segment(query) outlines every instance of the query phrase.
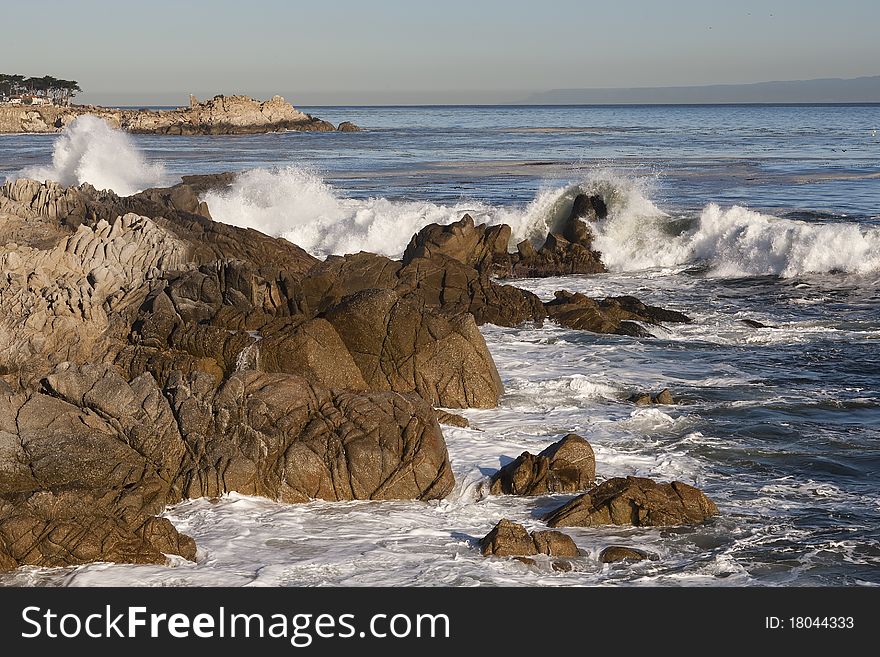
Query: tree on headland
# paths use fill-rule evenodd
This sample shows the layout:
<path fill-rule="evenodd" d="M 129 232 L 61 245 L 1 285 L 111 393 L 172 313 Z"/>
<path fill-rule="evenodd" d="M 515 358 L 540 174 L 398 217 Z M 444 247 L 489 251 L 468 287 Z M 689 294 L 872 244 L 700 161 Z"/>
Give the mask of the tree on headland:
<path fill-rule="evenodd" d="M 50 99 L 53 103 L 61 105 L 68 105 L 70 101 L 81 89 L 76 81 L 56 78 L 52 76 L 31 77 L 15 74 L 0 74 L 0 100 L 7 100 L 14 97 L 36 97 Z"/>

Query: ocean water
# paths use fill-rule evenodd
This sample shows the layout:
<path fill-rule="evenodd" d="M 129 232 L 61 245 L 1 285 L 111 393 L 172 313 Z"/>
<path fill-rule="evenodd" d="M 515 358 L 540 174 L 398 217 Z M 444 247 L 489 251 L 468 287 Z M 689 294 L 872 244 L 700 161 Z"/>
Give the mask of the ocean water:
<path fill-rule="evenodd" d="M 481 327 L 507 389 L 498 409 L 464 411 L 473 429 L 443 427 L 457 483 L 453 495 L 442 501 L 283 504 L 239 495 L 188 501 L 168 509 L 166 515 L 200 545 L 197 564 L 174 560 L 171 567 L 96 564 L 74 569 L 22 569 L 3 578 L 6 583 L 69 585 L 738 585 L 880 585 L 880 106 L 861 106 L 742 106 L 305 108 L 333 122 L 351 120 L 366 129 L 360 133 L 194 137 L 122 136 L 93 121 L 78 122 L 63 136 L 0 136 L 0 178 L 27 174 L 72 183 L 86 181 L 124 193 L 175 181 L 187 173 L 243 171 L 230 191 L 205 197 L 215 219 L 286 237 L 320 256 L 363 249 L 398 256 L 414 231 L 427 223 L 455 221 L 466 211 L 489 223 L 510 223 L 515 239 L 538 238 L 564 218 L 578 191 L 601 192 L 609 202 L 610 216 L 595 227 L 608 274 L 517 281 L 545 299 L 561 288 L 597 296 L 627 294 L 692 315 L 693 324 L 652 328 L 654 339 L 595 335 L 555 326 Z M 481 557 L 474 545 L 502 516 L 541 529 L 540 515 L 572 496 L 514 497 L 488 495 L 487 477 L 525 450 L 538 451 L 572 430 L 585 436 L 596 450 L 598 478 L 635 474 L 696 484 L 718 503 L 721 516 L 701 527 L 566 529 L 584 553 L 571 572 Z M 601 565 L 596 556 L 611 543 L 643 548 L 657 558 L 634 565 Z M 632 392 L 670 387 L 679 404 L 636 409 L 625 400 Z M 756 330 L 742 320 L 766 324 Z"/>

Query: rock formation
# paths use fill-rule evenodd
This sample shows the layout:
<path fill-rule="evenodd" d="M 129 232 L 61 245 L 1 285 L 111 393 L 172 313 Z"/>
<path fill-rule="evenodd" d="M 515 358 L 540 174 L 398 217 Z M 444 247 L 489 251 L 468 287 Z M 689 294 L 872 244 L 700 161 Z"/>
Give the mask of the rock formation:
<path fill-rule="evenodd" d="M 478 542 L 483 556 L 512 557 L 526 557 L 540 554 L 561 557 L 576 557 L 580 554 L 573 540 L 567 535 L 557 531 L 540 531 L 529 533 L 523 526 L 502 518 L 490 532 Z"/>
<path fill-rule="evenodd" d="M 478 325 L 540 323 L 547 317 L 577 328 L 618 332 L 628 322 L 686 321 L 686 317 L 624 297 L 596 301 L 563 292 L 547 305 L 530 293 L 494 279 L 516 274 L 520 256 L 507 252 L 510 228 L 477 226 L 468 216 L 451 226 L 429 226 L 415 235 L 401 262 L 365 252 L 320 261 L 288 241 L 213 221 L 200 195 L 233 182 L 230 174 L 185 177 L 181 184 L 124 197 L 86 185 L 71 187 L 20 179 L 0 186 L 0 569 L 24 564 L 62 566 L 97 560 L 162 563 L 167 553 L 193 558 L 196 546 L 159 515 L 165 506 L 189 498 L 239 492 L 294 503 L 309 500 L 439 499 L 455 485 L 438 419 L 462 426 L 464 420 L 433 408 L 495 407 L 504 389 Z M 668 524 L 712 514 L 714 505 L 688 486 L 638 480 L 619 486 L 612 479 L 554 513 L 554 523 L 617 521 L 625 511 L 640 524 Z M 494 492 L 530 494 L 581 490 L 592 484 L 596 466 L 589 443 L 571 434 L 536 456 L 526 453 L 495 477 Z M 528 533 L 501 523 L 485 542 L 491 552 L 576 556 L 573 542 L 557 532 Z M 239 103 L 258 113 L 264 126 L 295 118 L 277 99 L 255 107 L 243 100 L 216 99 L 191 106 L 208 130 L 246 129 L 256 118 L 222 123 Z M 601 199 L 579 200 L 561 238 L 588 250 L 589 226 L 580 216 L 602 217 Z M 579 251 L 562 251 L 557 270 L 572 271 Z M 176 131 L 173 112 L 148 129 Z"/>
<path fill-rule="evenodd" d="M 163 562 L 162 551 L 193 558 L 193 543 L 155 516 L 165 505 L 193 497 L 214 496 L 233 491 L 285 501 L 372 499 L 431 499 L 445 496 L 454 485 L 443 438 L 431 407 L 418 397 L 389 393 L 358 393 L 320 388 L 295 375 L 269 374 L 248 370 L 233 374 L 219 388 L 208 374 L 177 375 L 162 391 L 149 373 L 128 381 L 113 366 L 61 364 L 43 380 L 42 390 L 0 395 L 0 554 L 9 564 L 68 565 L 94 560 Z"/>
<path fill-rule="evenodd" d="M 586 440 L 575 434 L 569 434 L 561 440 L 547 447 L 536 456 L 528 452 L 524 452 L 516 459 L 499 470 L 491 479 L 490 488 L 492 494 L 536 495 L 551 493 L 573 492 L 587 489 L 594 484 L 595 474 L 595 458 L 592 448 Z"/>
<path fill-rule="evenodd" d="M 698 524 L 719 513 L 716 505 L 699 490 L 682 482 L 658 483 L 650 479 L 638 477 L 617 477 L 606 481 L 546 515 L 544 519 L 550 527 L 588 527 L 604 525 L 664 526 Z"/>
<path fill-rule="evenodd" d="M 336 130 L 332 124 L 297 110 L 278 95 L 264 102 L 242 95 L 227 96 L 220 95 L 200 103 L 191 95 L 189 106 L 170 110 L 118 109 L 93 106 L 0 106 L 0 133 L 44 133 L 59 132 L 81 114 L 98 116 L 114 127 L 134 133 L 179 135 L 220 134 L 253 134 L 288 130 L 329 132 Z M 343 122 L 338 129 L 343 132 L 354 132 L 360 129 L 350 122 Z"/>

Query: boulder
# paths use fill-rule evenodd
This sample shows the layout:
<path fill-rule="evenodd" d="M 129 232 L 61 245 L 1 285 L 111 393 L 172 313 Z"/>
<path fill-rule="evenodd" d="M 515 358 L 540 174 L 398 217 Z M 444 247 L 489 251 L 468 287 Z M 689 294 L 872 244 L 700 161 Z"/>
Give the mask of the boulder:
<path fill-rule="evenodd" d="M 576 557 L 580 554 L 574 542 L 569 536 L 557 531 L 541 531 L 530 533 L 523 526 L 503 518 L 488 534 L 481 539 L 478 544 L 483 556 L 514 557 L 527 557 L 541 554 L 545 555 L 563 557 Z"/>
<path fill-rule="evenodd" d="M 630 476 L 625 478 L 617 477 L 606 481 L 546 515 L 544 519 L 550 527 L 617 525 L 652 526 L 665 526 L 699 524 L 719 513 L 716 505 L 699 490 L 682 482 L 658 483 L 650 479 Z"/>
<path fill-rule="evenodd" d="M 609 546 L 602 550 L 599 556 L 600 563 L 614 563 L 623 561 L 630 562 L 638 562 L 649 558 L 648 553 L 636 549 L 623 546 Z"/>
<path fill-rule="evenodd" d="M 595 458 L 592 448 L 586 440 L 576 434 L 568 434 L 562 439 L 546 448 L 536 456 L 524 451 L 518 458 L 502 468 L 492 477 L 490 488 L 491 494 L 535 495 L 570 492 L 585 490 L 594 484 L 595 474 Z"/>
<path fill-rule="evenodd" d="M 358 132 L 362 129 L 350 121 L 344 121 L 337 126 L 336 130 L 340 132 Z"/>
<path fill-rule="evenodd" d="M 372 290 L 354 294 L 324 313 L 323 317 L 334 327 L 351 354 L 370 389 L 414 392 L 435 405 L 450 408 L 495 407 L 503 391 L 503 386 L 490 354 L 472 316 L 468 314 L 448 317 L 417 305 L 390 290 Z"/>

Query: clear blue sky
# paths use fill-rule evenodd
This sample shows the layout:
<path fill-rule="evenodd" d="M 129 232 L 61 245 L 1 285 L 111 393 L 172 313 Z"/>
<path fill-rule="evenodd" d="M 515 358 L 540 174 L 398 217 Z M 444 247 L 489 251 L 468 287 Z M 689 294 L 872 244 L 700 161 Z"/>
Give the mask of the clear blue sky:
<path fill-rule="evenodd" d="M 864 0 L 744 0 L 573 1 L 451 0 L 428 2 L 394 0 L 299 2 L 276 0 L 153 0 L 148 3 L 94 0 L 31 0 L 0 3 L 3 28 L 0 43 L 0 72 L 78 79 L 85 92 L 77 102 L 184 103 L 187 94 L 244 93 L 259 95 L 280 93 L 295 103 L 503 102 L 527 96 L 529 92 L 556 88 L 661 86 L 880 75 L 880 2 Z"/>

